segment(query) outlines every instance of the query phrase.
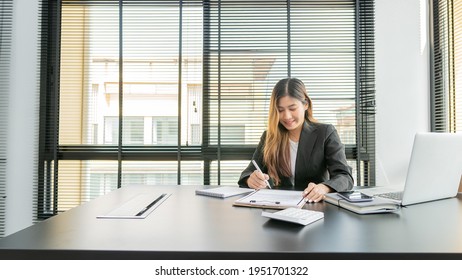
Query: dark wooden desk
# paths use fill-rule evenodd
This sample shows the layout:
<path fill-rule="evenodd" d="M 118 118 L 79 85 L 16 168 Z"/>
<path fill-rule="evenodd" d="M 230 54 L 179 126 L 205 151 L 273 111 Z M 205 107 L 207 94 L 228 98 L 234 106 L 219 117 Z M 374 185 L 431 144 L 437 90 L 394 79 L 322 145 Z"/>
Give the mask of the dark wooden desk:
<path fill-rule="evenodd" d="M 0 258 L 7 259 L 89 259 L 146 259 L 295 259 L 357 259 L 462 258 L 462 195 L 454 198 L 410 206 L 392 214 L 359 215 L 324 202 L 305 205 L 305 209 L 324 211 L 326 218 L 305 227 L 273 220 L 261 216 L 261 209 L 231 206 L 238 197 L 223 199 L 195 195 L 195 186 L 131 186 L 113 192 L 6 237 L 0 240 Z M 172 193 L 170 197 L 145 219 L 138 220 L 122 219 L 97 219 L 96 216 L 106 213 L 141 192 Z"/>

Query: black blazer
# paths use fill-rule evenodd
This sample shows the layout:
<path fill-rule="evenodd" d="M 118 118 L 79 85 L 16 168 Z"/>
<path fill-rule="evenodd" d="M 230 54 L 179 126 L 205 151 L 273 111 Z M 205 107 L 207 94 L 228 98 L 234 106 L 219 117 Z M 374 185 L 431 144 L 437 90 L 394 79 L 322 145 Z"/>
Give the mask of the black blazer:
<path fill-rule="evenodd" d="M 280 176 L 281 180 L 281 185 L 275 188 L 298 190 L 304 190 L 310 182 L 318 184 L 322 183 L 330 187 L 336 191 L 344 191 L 352 189 L 353 185 L 353 178 L 351 174 L 352 168 L 347 164 L 344 147 L 341 141 L 334 126 L 329 124 L 315 123 L 309 123 L 305 122 L 300 136 L 297 153 L 295 173 L 295 184 L 293 186 L 289 177 Z M 266 135 L 266 130 L 262 135 L 259 143 L 253 155 L 252 159 L 256 161 L 264 174 L 269 170 L 263 162 L 263 151 Z M 251 162 L 246 169 L 241 174 L 238 184 L 242 187 L 248 187 L 246 183 L 247 179 L 255 169 Z M 269 184 L 273 185 L 271 179 Z"/>

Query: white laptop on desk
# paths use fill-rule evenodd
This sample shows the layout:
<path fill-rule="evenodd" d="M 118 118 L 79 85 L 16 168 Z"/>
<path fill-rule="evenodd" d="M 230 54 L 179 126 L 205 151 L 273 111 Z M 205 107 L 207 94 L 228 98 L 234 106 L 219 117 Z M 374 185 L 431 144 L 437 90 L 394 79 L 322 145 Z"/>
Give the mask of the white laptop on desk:
<path fill-rule="evenodd" d="M 389 198 L 399 202 L 404 206 L 424 202 L 453 197 L 457 195 L 462 176 L 462 133 L 416 133 L 404 188 L 402 187 L 377 187 L 361 190 L 364 194 Z"/>

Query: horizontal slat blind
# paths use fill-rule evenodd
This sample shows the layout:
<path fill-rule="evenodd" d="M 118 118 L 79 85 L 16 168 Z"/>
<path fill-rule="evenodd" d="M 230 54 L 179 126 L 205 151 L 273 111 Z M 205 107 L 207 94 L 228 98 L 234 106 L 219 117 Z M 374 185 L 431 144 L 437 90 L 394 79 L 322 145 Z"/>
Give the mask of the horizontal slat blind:
<path fill-rule="evenodd" d="M 279 79 L 289 76 L 301 78 L 305 83 L 309 94 L 313 99 L 314 115 L 320 122 L 333 123 L 337 128 L 344 144 L 356 145 L 356 39 L 355 35 L 356 19 L 355 1 L 254 1 L 222 0 L 211 1 L 205 10 L 205 55 L 205 63 L 204 92 L 208 94 L 206 103 L 210 110 L 209 120 L 204 122 L 204 129 L 210 132 L 206 142 L 219 147 L 230 146 L 256 145 L 266 127 L 268 109 L 272 88 Z M 235 167 L 230 162 L 222 164 L 224 169 L 237 171 L 240 167 L 238 163 Z M 216 167 L 218 181 L 222 166 L 219 160 Z"/>
<path fill-rule="evenodd" d="M 462 68 L 462 3 L 459 1 L 453 1 L 433 0 L 433 38 L 434 42 L 433 59 L 432 125 L 432 130 L 440 132 L 458 132 L 462 131 L 462 82 L 461 78 Z"/>
<path fill-rule="evenodd" d="M 118 117 L 118 103 L 112 99 L 114 95 L 118 98 L 119 64 L 119 17 L 118 0 L 112 1 L 85 1 L 85 5 L 79 5 L 74 1 L 63 1 L 61 9 L 61 27 L 60 72 L 59 145 L 79 145 L 116 144 L 118 137 L 117 130 L 104 130 L 105 126 L 109 128 L 112 123 L 106 119 L 105 115 Z"/>
<path fill-rule="evenodd" d="M 455 73 L 454 90 L 452 93 L 451 102 L 453 107 L 452 118 L 452 128 L 454 132 L 462 132 L 462 1 L 454 1 L 453 7 L 454 29 L 454 65 Z"/>
<path fill-rule="evenodd" d="M 432 130 L 446 132 L 449 128 L 449 114 L 448 106 L 449 104 L 449 91 L 451 87 L 450 82 L 452 73 L 449 66 L 450 62 L 450 25 L 452 21 L 450 5 L 448 5 L 448 1 L 435 0 L 433 12 L 434 22 L 434 59 L 433 63 L 434 71 L 432 112 L 433 110 Z"/>
<path fill-rule="evenodd" d="M 268 107 L 272 88 L 279 79 L 288 76 L 287 31 L 287 1 L 250 1 L 225 0 L 221 1 L 210 1 L 209 13 L 205 15 L 210 29 L 208 34 L 207 57 L 207 88 L 210 110 L 209 122 L 205 122 L 205 129 L 210 131 L 209 145 L 237 145 L 256 144 L 266 126 Z"/>
<path fill-rule="evenodd" d="M 355 1 L 324 1 L 324 5 L 319 5 L 319 2 L 303 1 L 290 1 L 291 5 L 290 13 L 291 17 L 290 23 L 291 65 L 291 75 L 303 80 L 312 99 L 314 117 L 321 122 L 330 123 L 335 125 L 344 144 L 356 144 L 355 99 L 356 95 L 355 80 Z"/>
<path fill-rule="evenodd" d="M 6 0 L 1 2 L 0 7 L 0 238 L 4 236 L 5 232 L 6 182 L 7 147 L 8 115 L 8 109 L 10 89 L 9 79 L 10 77 L 10 61 L 11 53 L 12 31 L 13 4 L 12 0 Z"/>

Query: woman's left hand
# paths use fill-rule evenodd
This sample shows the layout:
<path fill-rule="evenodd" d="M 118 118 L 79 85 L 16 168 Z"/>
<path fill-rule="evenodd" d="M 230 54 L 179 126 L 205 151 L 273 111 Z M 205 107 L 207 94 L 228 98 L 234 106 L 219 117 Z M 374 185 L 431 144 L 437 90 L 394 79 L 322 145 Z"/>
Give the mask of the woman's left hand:
<path fill-rule="evenodd" d="M 307 188 L 304 190 L 303 194 L 305 201 L 310 202 L 318 202 L 324 199 L 324 195 L 327 193 L 331 192 L 331 188 L 326 185 L 322 184 L 309 183 Z"/>

